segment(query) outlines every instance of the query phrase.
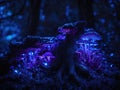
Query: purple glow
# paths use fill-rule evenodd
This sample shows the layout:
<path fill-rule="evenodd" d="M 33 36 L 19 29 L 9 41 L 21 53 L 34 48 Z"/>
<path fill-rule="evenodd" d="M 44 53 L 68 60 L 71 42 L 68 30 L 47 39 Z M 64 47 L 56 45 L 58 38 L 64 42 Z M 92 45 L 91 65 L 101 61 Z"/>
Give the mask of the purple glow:
<path fill-rule="evenodd" d="M 94 42 L 95 42 L 102 39 L 101 38 L 101 37 L 97 32 L 93 31 L 89 31 L 91 32 L 84 33 L 80 38 L 80 40 L 85 41 L 91 42 L 89 41 Z"/>
<path fill-rule="evenodd" d="M 58 28 L 58 32 L 64 35 L 65 35 L 76 36 L 74 35 L 78 32 L 77 31 L 72 24 L 66 24 Z"/>
<path fill-rule="evenodd" d="M 59 40 L 64 41 L 66 40 L 66 36 L 61 34 L 59 34 L 59 36 L 58 34 L 56 38 Z"/>
<path fill-rule="evenodd" d="M 37 60 L 38 57 L 40 52 L 41 52 L 41 49 L 39 48 L 28 48 L 26 49 L 20 52 L 22 53 L 17 57 L 17 61 L 20 62 L 24 62 L 22 64 L 28 68 L 30 68 L 28 69 L 35 67 L 33 66 L 37 65 L 38 61 Z"/>
<path fill-rule="evenodd" d="M 50 67 L 53 63 L 54 64 L 56 58 L 55 57 L 51 52 L 45 52 L 43 55 L 39 56 L 40 62 L 41 65 L 46 68 L 46 67 Z"/>
<path fill-rule="evenodd" d="M 58 46 L 58 43 L 50 43 L 52 44 L 47 43 L 42 45 L 44 50 L 51 51 L 55 50 Z"/>
<path fill-rule="evenodd" d="M 16 57 L 18 58 L 16 58 L 18 62 L 22 62 L 22 66 L 23 64 L 26 68 L 31 69 L 38 65 L 38 66 L 42 66 L 46 68 L 50 67 L 49 68 L 53 65 L 56 60 L 55 61 L 56 57 L 53 55 L 53 51 L 59 46 L 58 44 L 60 43 L 51 40 L 51 38 L 47 38 L 46 36 L 46 39 L 42 39 L 45 41 L 41 43 L 38 42 L 34 44 L 36 45 L 33 45 L 33 47 L 28 48 L 21 51 L 20 50 L 20 54 Z"/>
<path fill-rule="evenodd" d="M 97 32 L 93 31 L 91 32 L 87 32 L 82 35 L 78 41 L 76 41 L 77 48 L 76 52 L 75 52 L 78 58 L 79 58 L 79 62 L 88 64 L 90 67 L 94 68 L 95 67 L 99 67 L 100 65 L 101 60 L 102 62 L 103 55 L 99 49 L 97 48 L 98 44 L 97 41 L 101 40 L 101 38 L 99 34 Z"/>

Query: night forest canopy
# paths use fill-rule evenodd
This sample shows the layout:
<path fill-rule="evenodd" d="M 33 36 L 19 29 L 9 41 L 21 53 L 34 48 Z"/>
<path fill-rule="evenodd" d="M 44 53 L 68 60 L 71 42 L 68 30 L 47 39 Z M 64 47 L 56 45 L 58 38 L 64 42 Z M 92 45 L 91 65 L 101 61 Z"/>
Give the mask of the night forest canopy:
<path fill-rule="evenodd" d="M 120 76 L 120 10 L 119 12 L 120 4 L 120 0 L 0 0 L 0 89 L 38 89 L 47 90 L 51 89 L 56 90 L 75 90 L 85 90 L 83 89 L 92 90 L 100 89 L 105 90 L 119 90 Z"/>

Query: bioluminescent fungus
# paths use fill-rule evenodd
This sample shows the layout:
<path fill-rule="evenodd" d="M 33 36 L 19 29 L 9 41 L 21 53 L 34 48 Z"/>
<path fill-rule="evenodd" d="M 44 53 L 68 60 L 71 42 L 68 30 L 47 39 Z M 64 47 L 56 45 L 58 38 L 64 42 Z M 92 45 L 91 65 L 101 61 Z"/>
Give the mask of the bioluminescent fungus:
<path fill-rule="evenodd" d="M 56 57 L 50 52 L 45 52 L 43 55 L 39 56 L 40 63 L 44 68 L 48 68 L 52 66 L 52 64 L 54 64 Z"/>
<path fill-rule="evenodd" d="M 52 42 L 49 42 L 42 44 L 44 50 L 51 51 L 53 51 L 59 46 L 57 42 L 54 42 L 50 43 Z"/>
<path fill-rule="evenodd" d="M 96 41 L 100 41 L 102 39 L 101 36 L 96 32 L 92 30 L 94 29 L 90 29 L 85 31 L 87 31 L 87 32 L 83 34 L 80 38 L 80 40 L 85 41 L 91 42 L 95 42 L 96 44 Z"/>
<path fill-rule="evenodd" d="M 55 66 L 57 61 L 56 56 L 51 52 L 53 51 L 49 51 L 43 50 L 45 48 L 28 48 L 24 50 L 23 50 L 17 55 L 16 60 L 17 64 L 12 66 L 11 70 L 13 74 L 18 76 L 19 77 L 17 78 L 22 77 L 22 79 L 26 79 L 27 80 L 31 79 L 32 80 L 36 80 L 34 81 L 38 80 L 40 81 L 41 79 L 40 78 L 44 79 L 42 78 L 42 74 L 44 74 L 44 72 L 50 71 L 52 74 L 52 71 L 55 71 L 51 68 L 57 67 Z M 39 77 L 39 79 L 37 78 L 35 77 Z"/>
<path fill-rule="evenodd" d="M 14 65 L 12 69 L 15 74 L 20 74 L 16 72 L 18 71 L 22 74 L 20 75 L 30 76 L 25 73 L 27 72 L 32 74 L 33 71 L 39 68 L 43 68 L 47 70 L 51 70 L 51 68 L 52 68 L 56 65 L 57 61 L 56 56 L 55 57 L 54 52 L 59 45 L 59 42 L 55 39 L 57 38 L 52 37 L 28 37 L 23 41 L 25 42 L 21 45 L 28 45 L 28 46 L 29 47 L 26 47 L 22 49 L 19 51 L 18 52 L 15 59 L 17 63 L 17 65 Z M 28 44 L 29 43 L 31 44 L 30 42 L 28 41 L 34 41 L 34 44 L 33 42 L 32 45 L 29 45 Z M 34 40 L 32 39 L 34 38 Z M 25 43 L 27 42 L 27 44 Z M 31 77 L 32 77 L 31 75 L 30 78 Z"/>
<path fill-rule="evenodd" d="M 20 65 L 20 62 L 23 62 L 21 64 L 25 66 L 26 68 L 30 69 L 34 67 L 34 66 L 38 64 L 38 61 L 37 61 L 39 54 L 41 51 L 41 49 L 39 48 L 28 48 L 22 51 L 21 52 L 16 59 L 17 59 L 17 61 Z"/>
<path fill-rule="evenodd" d="M 98 43 L 96 42 L 101 40 L 101 37 L 97 32 L 93 31 L 89 31 L 87 32 L 86 32 L 82 35 L 80 37 L 78 41 L 76 41 L 77 49 L 75 53 L 76 53 L 79 58 L 79 61 L 83 63 L 85 63 L 89 65 L 91 66 L 89 67 L 99 67 L 100 65 L 101 60 L 102 62 L 103 54 L 102 55 L 101 51 L 98 47 Z"/>
<path fill-rule="evenodd" d="M 66 35 L 60 34 L 59 35 L 58 34 L 56 38 L 61 41 L 65 41 L 66 39 Z"/>
<path fill-rule="evenodd" d="M 73 23 L 69 23 L 67 24 L 66 24 L 58 28 L 58 32 L 64 35 L 75 36 L 76 32 L 77 34 L 77 29 L 75 27 Z"/>

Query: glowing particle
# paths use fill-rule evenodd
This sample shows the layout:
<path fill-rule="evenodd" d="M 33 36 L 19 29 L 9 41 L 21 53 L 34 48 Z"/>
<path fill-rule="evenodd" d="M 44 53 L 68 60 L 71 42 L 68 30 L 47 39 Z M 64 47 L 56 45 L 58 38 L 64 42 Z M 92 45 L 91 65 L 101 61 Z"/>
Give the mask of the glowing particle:
<path fill-rule="evenodd" d="M 46 66 L 48 66 L 48 63 L 44 62 L 46 63 L 42 63 Z"/>
<path fill-rule="evenodd" d="M 34 54 L 33 52 L 29 52 L 28 55 L 30 55 L 30 56 Z"/>
<path fill-rule="evenodd" d="M 13 35 L 8 35 L 6 38 L 6 40 L 11 40 L 16 37 L 16 34 L 11 34 Z"/>
<path fill-rule="evenodd" d="M 114 57 L 114 53 L 110 53 L 111 58 L 113 55 Z"/>
<path fill-rule="evenodd" d="M 8 16 L 11 16 L 12 14 L 11 10 L 10 12 L 9 10 L 7 13 Z"/>
<path fill-rule="evenodd" d="M 111 64 L 110 67 L 113 67 L 113 64 Z"/>
<path fill-rule="evenodd" d="M 15 73 L 18 73 L 18 70 L 14 70 Z"/>
<path fill-rule="evenodd" d="M 20 15 L 19 14 L 18 19 L 22 19 L 23 17 L 24 16 Z"/>

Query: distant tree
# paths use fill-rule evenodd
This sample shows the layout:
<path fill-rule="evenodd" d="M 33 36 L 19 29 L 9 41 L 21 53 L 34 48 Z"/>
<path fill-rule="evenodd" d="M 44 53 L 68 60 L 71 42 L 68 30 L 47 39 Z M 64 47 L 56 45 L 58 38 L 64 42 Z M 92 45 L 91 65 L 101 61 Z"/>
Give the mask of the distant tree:
<path fill-rule="evenodd" d="M 80 19 L 88 21 L 87 22 L 88 27 L 93 27 L 94 25 L 94 19 L 92 6 L 93 2 L 93 0 L 78 0 L 79 12 Z"/>
<path fill-rule="evenodd" d="M 30 0 L 30 10 L 31 8 L 30 12 L 30 16 L 29 19 L 30 17 L 29 24 L 29 35 L 35 35 L 37 31 L 37 27 L 39 23 L 39 14 L 40 4 L 41 0 Z"/>

